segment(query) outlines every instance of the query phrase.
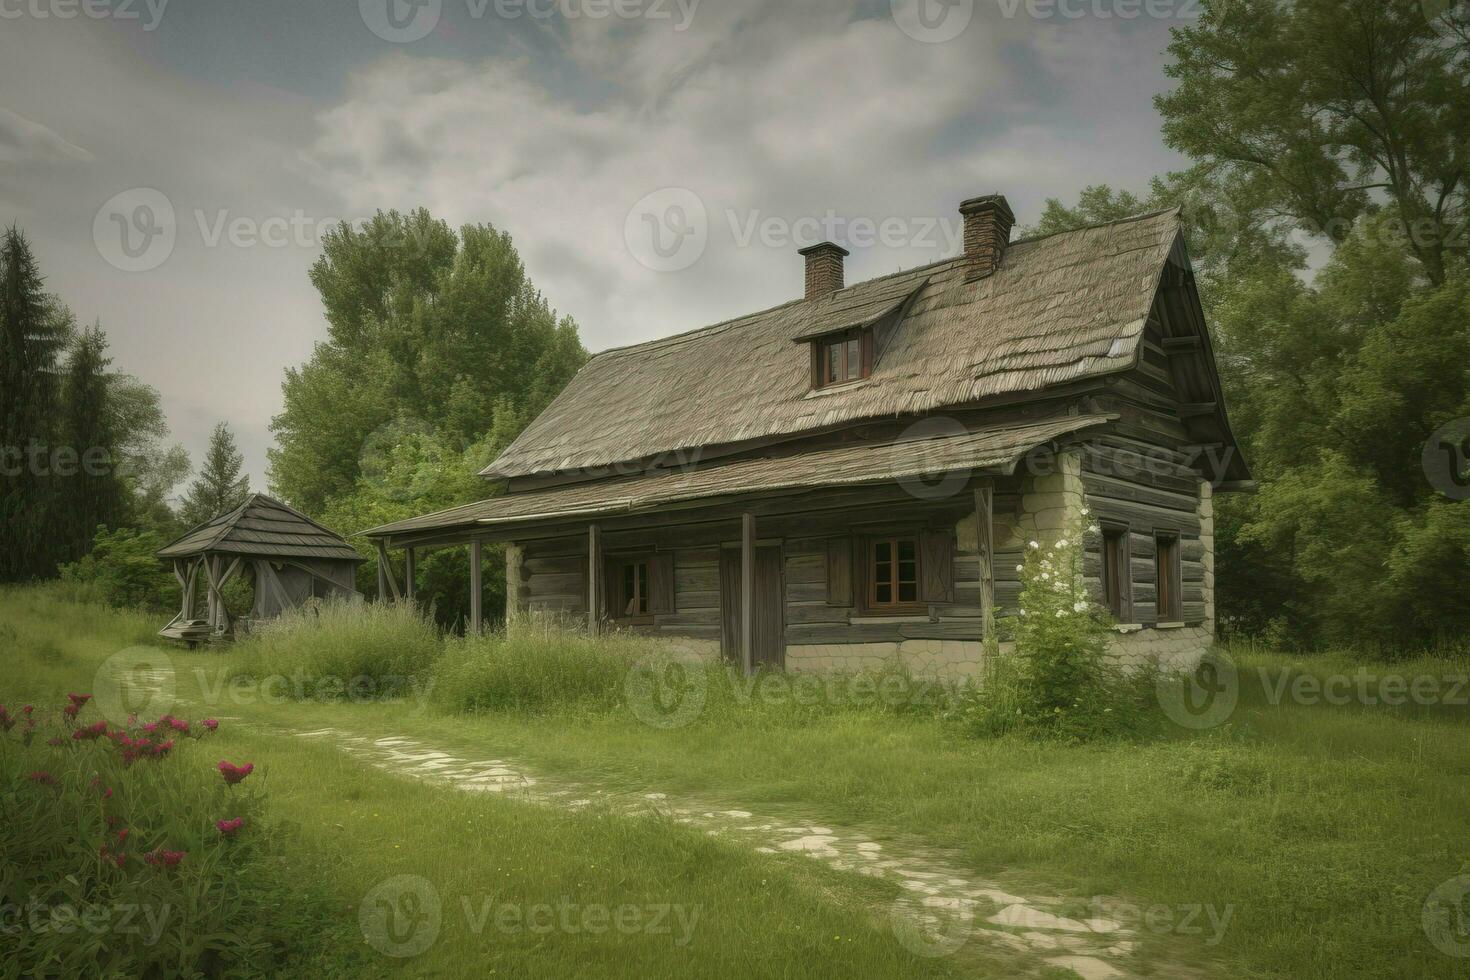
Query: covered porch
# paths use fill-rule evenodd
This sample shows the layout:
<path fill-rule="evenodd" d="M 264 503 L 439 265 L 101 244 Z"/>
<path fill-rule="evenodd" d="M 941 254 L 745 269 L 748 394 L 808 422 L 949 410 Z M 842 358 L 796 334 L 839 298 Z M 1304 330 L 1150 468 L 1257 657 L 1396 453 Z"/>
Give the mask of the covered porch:
<path fill-rule="evenodd" d="M 494 541 L 507 545 L 507 619 L 532 612 L 574 622 L 593 633 L 615 628 L 663 638 L 710 655 L 717 652 L 747 669 L 813 658 L 815 648 L 838 644 L 856 648 L 955 643 L 977 646 L 994 634 L 996 613 L 1018 586 L 1013 575 L 1001 574 L 1002 603 L 997 603 L 997 549 L 1018 547 L 1012 528 L 1026 489 L 1017 464 L 1035 448 L 1109 420 L 1107 416 L 1068 416 L 1060 419 L 905 439 L 880 445 L 854 444 L 514 493 L 366 532 L 378 546 L 380 596 L 412 600 L 418 559 L 431 548 L 465 547 L 470 550 L 470 631 L 483 630 L 483 548 Z M 401 583 L 389 557 L 403 552 Z M 998 513 L 1006 541 L 995 540 Z"/>

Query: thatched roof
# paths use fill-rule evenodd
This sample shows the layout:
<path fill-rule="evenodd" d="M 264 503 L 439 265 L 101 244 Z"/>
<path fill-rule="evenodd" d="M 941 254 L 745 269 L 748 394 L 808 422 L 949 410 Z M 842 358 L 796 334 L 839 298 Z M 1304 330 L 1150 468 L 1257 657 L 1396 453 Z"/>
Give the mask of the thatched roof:
<path fill-rule="evenodd" d="M 685 501 L 708 500 L 792 489 L 886 483 L 959 471 L 1008 473 L 1028 451 L 1060 437 L 1098 426 L 1116 417 L 1109 415 L 1064 416 L 1039 423 L 999 426 L 975 432 L 951 433 L 878 445 L 862 443 L 778 456 L 753 458 L 685 470 L 674 469 L 611 480 L 521 492 L 490 499 L 372 529 L 365 534 L 382 539 L 430 531 L 528 523 L 638 512 Z"/>
<path fill-rule="evenodd" d="M 157 553 L 160 559 L 186 558 L 211 553 L 222 553 L 268 558 L 336 559 L 359 562 L 364 560 L 342 537 L 282 503 L 262 494 L 253 494 L 238 507 L 195 528 Z"/>
<path fill-rule="evenodd" d="M 507 477 L 595 468 L 682 451 L 800 433 L 861 420 L 918 414 L 1132 368 L 1162 273 L 1181 232 L 1177 209 L 1012 244 L 995 274 L 971 282 L 962 257 L 848 287 L 823 300 L 801 301 L 673 337 L 598 354 L 482 475 Z M 874 321 L 913 296 L 867 381 L 830 391 L 811 391 L 809 357 L 795 341 L 827 330 Z"/>

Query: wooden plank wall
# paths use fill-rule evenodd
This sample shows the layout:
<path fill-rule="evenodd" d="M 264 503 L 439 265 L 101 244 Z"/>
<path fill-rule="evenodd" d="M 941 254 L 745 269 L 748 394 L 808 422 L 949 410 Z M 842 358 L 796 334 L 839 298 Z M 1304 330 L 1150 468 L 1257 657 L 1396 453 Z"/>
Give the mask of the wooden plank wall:
<path fill-rule="evenodd" d="M 1129 532 L 1132 597 L 1135 623 L 1156 623 L 1157 576 L 1155 534 L 1161 531 L 1177 534 L 1180 540 L 1183 621 L 1196 626 L 1205 620 L 1203 548 L 1198 517 L 1198 475 L 1182 464 L 1182 456 L 1148 445 L 1110 436 L 1082 448 L 1082 478 L 1092 516 L 1101 522 L 1127 525 Z M 1089 535 L 1083 568 L 1095 598 L 1101 600 L 1102 535 Z"/>
<path fill-rule="evenodd" d="M 904 639 L 979 639 L 981 628 L 979 561 L 971 540 L 953 550 L 953 601 L 930 603 L 927 619 L 893 623 L 850 623 L 858 613 L 855 601 L 845 605 L 828 604 L 827 559 L 831 540 L 854 540 L 868 526 L 945 527 L 952 532 L 956 521 L 969 514 L 971 495 L 968 489 L 950 498 L 930 503 L 902 494 L 884 502 L 763 518 L 756 525 L 760 542 L 781 541 L 785 591 L 785 643 L 792 644 L 900 641 Z M 635 633 L 720 640 L 720 549 L 739 539 L 738 521 L 725 524 L 674 525 L 606 535 L 605 554 L 638 549 L 672 550 L 674 554 L 675 612 L 656 615 L 654 624 L 633 627 Z M 524 556 L 521 600 L 529 612 L 560 617 L 573 622 L 585 616 L 586 541 L 584 532 L 580 536 L 521 542 Z M 1000 536 L 995 561 L 997 614 L 1015 611 L 1019 594 L 1020 545 L 1012 532 Z M 995 494 L 995 523 L 1014 527 L 1020 495 L 1013 489 Z"/>

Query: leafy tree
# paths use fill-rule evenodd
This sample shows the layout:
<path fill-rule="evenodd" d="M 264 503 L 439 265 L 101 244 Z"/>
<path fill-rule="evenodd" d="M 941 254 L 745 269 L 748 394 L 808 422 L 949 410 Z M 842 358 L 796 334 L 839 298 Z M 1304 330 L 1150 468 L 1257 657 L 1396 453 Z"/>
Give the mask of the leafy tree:
<path fill-rule="evenodd" d="M 1339 244 L 1347 240 L 1360 217 L 1385 208 L 1407 233 L 1409 248 L 1432 283 L 1445 281 L 1449 251 L 1464 238 L 1467 152 L 1470 148 L 1470 104 L 1465 92 L 1470 14 L 1462 3 L 1431 4 L 1415 0 L 1203 0 L 1197 24 L 1173 30 L 1166 73 L 1179 84 L 1156 99 L 1167 144 L 1200 162 L 1202 172 L 1227 184 L 1234 201 L 1249 201 L 1265 214 L 1303 227 Z"/>
<path fill-rule="evenodd" d="M 319 514 L 333 497 L 354 490 L 364 457 L 381 429 L 407 419 L 436 433 L 446 446 L 462 453 L 491 430 L 535 416 L 586 360 L 573 321 L 558 318 L 531 283 L 508 234 L 483 225 L 465 226 L 457 233 L 422 209 L 409 213 L 381 212 L 360 227 L 344 224 L 328 233 L 310 276 L 322 297 L 330 335 L 302 368 L 288 371 L 284 385 L 285 411 L 271 423 L 278 443 L 270 452 L 272 487 L 307 513 Z"/>
<path fill-rule="evenodd" d="M 181 503 L 180 516 L 186 525 L 192 526 L 206 522 L 219 515 L 227 512 L 244 502 L 249 493 L 249 477 L 242 474 L 243 456 L 238 450 L 234 437 L 226 423 L 220 422 L 214 427 L 201 471 Z"/>

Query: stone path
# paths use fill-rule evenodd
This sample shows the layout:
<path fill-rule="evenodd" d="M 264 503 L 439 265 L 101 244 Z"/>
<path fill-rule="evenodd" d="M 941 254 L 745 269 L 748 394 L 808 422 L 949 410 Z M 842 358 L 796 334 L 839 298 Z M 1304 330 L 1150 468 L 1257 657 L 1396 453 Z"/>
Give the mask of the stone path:
<path fill-rule="evenodd" d="M 639 794 L 570 780 L 533 775 L 524 766 L 502 759 L 473 759 L 456 756 L 405 736 L 368 737 L 328 728 L 295 735 L 328 742 L 373 766 L 405 776 L 442 782 L 464 791 L 496 793 L 546 805 L 574 809 L 599 803 L 636 815 L 656 811 L 720 837 L 743 843 L 760 853 L 802 855 L 840 869 L 894 882 L 903 890 L 891 913 L 896 936 L 911 950 L 925 956 L 949 955 L 974 942 L 1034 959 L 1040 964 L 1069 969 L 1088 980 L 1124 977 L 1139 942 L 1133 931 L 1101 915 L 1082 920 L 1060 914 L 1068 900 L 1057 896 L 1018 896 L 955 866 L 938 852 L 893 841 L 879 842 L 859 832 L 754 813 L 743 809 L 722 809 L 653 792 Z"/>

